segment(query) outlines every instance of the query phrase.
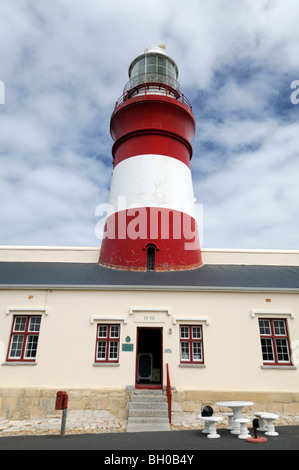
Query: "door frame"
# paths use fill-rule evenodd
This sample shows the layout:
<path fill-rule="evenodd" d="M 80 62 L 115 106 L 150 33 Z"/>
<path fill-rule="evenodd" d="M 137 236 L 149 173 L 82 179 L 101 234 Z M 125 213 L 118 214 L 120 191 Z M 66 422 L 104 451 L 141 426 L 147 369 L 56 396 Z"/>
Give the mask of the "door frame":
<path fill-rule="evenodd" d="M 138 389 L 162 389 L 163 387 L 163 327 L 153 327 L 139 326 L 137 327 L 136 336 L 137 339 L 136 344 L 136 349 L 135 370 L 135 388 Z M 139 334 L 140 330 L 160 330 L 161 334 L 161 362 L 160 369 L 161 373 L 160 375 L 161 379 L 160 380 L 160 384 L 138 384 L 137 382 L 138 368 L 139 340 Z M 152 351 L 148 351 L 149 353 Z"/>

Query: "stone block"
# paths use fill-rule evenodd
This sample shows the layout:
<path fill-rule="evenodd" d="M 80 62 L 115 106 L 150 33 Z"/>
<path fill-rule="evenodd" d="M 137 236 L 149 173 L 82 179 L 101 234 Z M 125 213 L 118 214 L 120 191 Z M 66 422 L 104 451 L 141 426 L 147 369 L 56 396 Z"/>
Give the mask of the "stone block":
<path fill-rule="evenodd" d="M 189 400 L 182 403 L 182 410 L 185 412 L 196 412 L 200 413 L 201 411 L 201 403 L 197 402 L 199 401 L 193 401 Z"/>

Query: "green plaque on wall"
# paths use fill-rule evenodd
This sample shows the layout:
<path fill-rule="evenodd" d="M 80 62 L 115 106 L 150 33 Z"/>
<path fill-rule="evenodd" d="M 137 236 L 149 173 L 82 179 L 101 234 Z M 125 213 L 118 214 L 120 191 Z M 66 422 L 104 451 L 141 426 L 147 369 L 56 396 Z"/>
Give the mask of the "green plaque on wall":
<path fill-rule="evenodd" d="M 135 345 L 131 344 L 122 344 L 122 351 L 128 351 L 132 352 L 133 350 L 133 346 Z"/>

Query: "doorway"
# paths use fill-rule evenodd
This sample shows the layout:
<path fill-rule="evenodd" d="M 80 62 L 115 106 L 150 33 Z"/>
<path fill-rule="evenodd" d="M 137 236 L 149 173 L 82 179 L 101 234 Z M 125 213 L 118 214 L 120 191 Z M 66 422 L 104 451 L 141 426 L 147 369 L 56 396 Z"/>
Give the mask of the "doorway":
<path fill-rule="evenodd" d="M 151 328 L 137 327 L 137 346 L 136 369 L 136 388 L 142 388 L 161 389 L 163 383 L 162 370 L 162 328 Z"/>

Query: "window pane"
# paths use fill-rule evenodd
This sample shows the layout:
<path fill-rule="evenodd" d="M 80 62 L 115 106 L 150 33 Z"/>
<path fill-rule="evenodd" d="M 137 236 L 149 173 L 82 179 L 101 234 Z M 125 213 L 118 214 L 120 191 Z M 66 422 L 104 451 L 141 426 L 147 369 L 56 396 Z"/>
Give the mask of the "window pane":
<path fill-rule="evenodd" d="M 170 62 L 167 63 L 168 75 L 170 76 L 175 79 L 176 79 L 176 75 L 175 68 Z"/>
<path fill-rule="evenodd" d="M 106 358 L 106 352 L 107 342 L 105 341 L 98 341 L 97 346 L 97 359 L 100 360 L 105 360 Z"/>
<path fill-rule="evenodd" d="M 106 325 L 99 325 L 98 328 L 98 337 L 101 338 L 107 338 L 108 326 Z"/>
<path fill-rule="evenodd" d="M 167 75 L 167 71 L 166 67 L 159 66 L 158 69 L 158 73 L 163 75 Z"/>
<path fill-rule="evenodd" d="M 146 72 L 149 73 L 155 73 L 156 71 L 156 65 L 148 65 L 147 68 Z"/>
<path fill-rule="evenodd" d="M 131 78 L 136 77 L 134 76 L 138 75 L 138 70 L 137 72 L 138 66 L 136 63 L 132 69 L 131 74 Z"/>
<path fill-rule="evenodd" d="M 23 344 L 24 335 L 13 335 L 11 345 L 9 357 L 12 358 L 20 358 L 21 356 Z"/>
<path fill-rule="evenodd" d="M 14 331 L 18 331 L 22 332 L 25 331 L 26 324 L 27 318 L 26 316 L 19 316 L 15 317 L 14 327 Z"/>
<path fill-rule="evenodd" d="M 185 326 L 182 326 L 180 330 L 181 332 L 181 336 L 179 337 L 184 338 L 189 338 L 189 327 Z"/>
<path fill-rule="evenodd" d="M 30 358 L 35 358 L 36 356 L 38 340 L 38 336 L 36 335 L 28 335 L 26 343 L 25 356 L 25 358 L 29 359 Z"/>
<path fill-rule="evenodd" d="M 146 73 L 145 72 L 145 68 L 144 64 L 139 63 L 137 66 L 136 70 L 136 74 L 134 74 L 134 76 L 142 74 Z"/>
<path fill-rule="evenodd" d="M 158 56 L 158 65 L 161 66 L 162 66 L 166 67 L 166 63 L 167 63 L 166 57 L 164 57 Z"/>
<path fill-rule="evenodd" d="M 184 360 L 190 360 L 190 346 L 189 342 L 181 342 L 181 359 Z"/>
<path fill-rule="evenodd" d="M 261 335 L 269 335 L 271 334 L 270 321 L 268 320 L 259 320 L 259 324 L 260 332 Z"/>
<path fill-rule="evenodd" d="M 118 358 L 118 341 L 110 341 L 109 344 L 109 359 L 112 360 L 117 360 Z"/>
<path fill-rule="evenodd" d="M 202 343 L 200 342 L 193 342 L 193 360 L 196 361 L 202 361 Z"/>
<path fill-rule="evenodd" d="M 262 353 L 263 359 L 266 362 L 273 362 L 274 360 L 274 356 L 272 339 L 268 338 L 261 338 Z"/>
<path fill-rule="evenodd" d="M 31 317 L 30 320 L 29 327 L 29 331 L 32 332 L 39 332 L 40 330 L 41 318 L 39 317 Z"/>
<path fill-rule="evenodd" d="M 288 347 L 287 340 L 282 338 L 278 339 L 276 339 L 276 344 L 278 361 L 281 362 L 290 362 L 289 352 Z"/>
<path fill-rule="evenodd" d="M 111 326 L 110 333 L 110 337 L 117 338 L 119 337 L 119 326 Z"/>
<path fill-rule="evenodd" d="M 199 326 L 195 326 L 197 327 L 192 327 L 192 338 L 195 339 L 201 339 L 201 327 Z"/>
<path fill-rule="evenodd" d="M 142 58 L 133 66 L 131 73 L 131 78 L 132 78 L 140 74 L 143 74 L 145 71 L 145 60 L 146 59 Z"/>
<path fill-rule="evenodd" d="M 155 65 L 156 63 L 156 56 L 147 56 L 147 65 Z"/>
<path fill-rule="evenodd" d="M 275 320 L 273 321 L 274 329 L 274 334 L 277 335 L 286 335 L 286 333 L 285 322 L 282 320 Z"/>

